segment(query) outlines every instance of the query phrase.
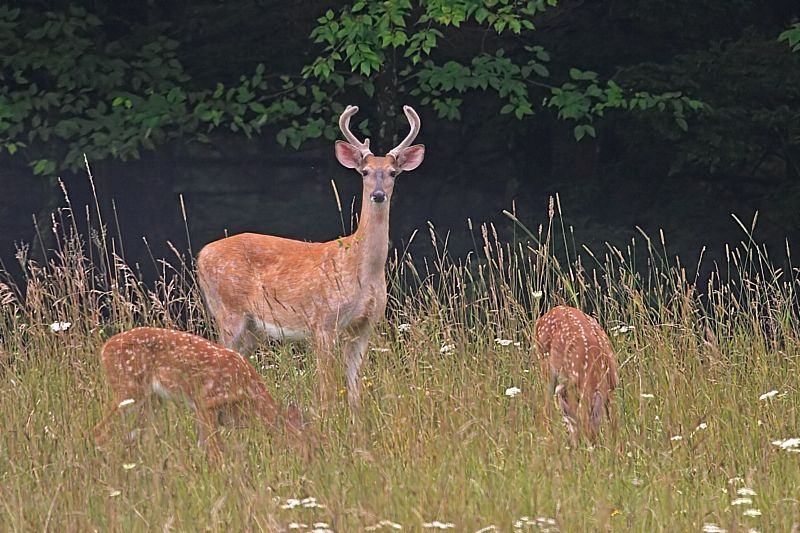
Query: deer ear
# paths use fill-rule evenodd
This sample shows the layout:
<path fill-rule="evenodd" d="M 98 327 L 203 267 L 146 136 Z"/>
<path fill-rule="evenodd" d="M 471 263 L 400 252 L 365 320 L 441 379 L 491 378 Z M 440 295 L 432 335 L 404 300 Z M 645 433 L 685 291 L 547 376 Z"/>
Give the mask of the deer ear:
<path fill-rule="evenodd" d="M 399 166 L 402 171 L 410 171 L 416 169 L 422 162 L 424 158 L 425 149 L 424 145 L 420 144 L 418 145 L 414 145 L 404 149 L 397 157 L 397 161 Z"/>
<path fill-rule="evenodd" d="M 346 142 L 339 140 L 335 141 L 335 151 L 337 159 L 340 163 L 342 165 L 347 168 L 358 168 L 362 161 L 361 153 L 358 148 Z"/>

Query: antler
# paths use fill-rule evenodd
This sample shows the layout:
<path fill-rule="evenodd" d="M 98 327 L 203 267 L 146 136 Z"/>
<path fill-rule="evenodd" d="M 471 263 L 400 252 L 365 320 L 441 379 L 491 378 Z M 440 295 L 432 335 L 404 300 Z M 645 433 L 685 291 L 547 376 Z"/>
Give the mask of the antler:
<path fill-rule="evenodd" d="M 347 141 L 359 150 L 362 156 L 373 155 L 369 148 L 369 139 L 365 138 L 364 143 L 360 142 L 350 130 L 349 127 L 350 118 L 358 112 L 359 108 L 356 106 L 348 105 L 341 115 L 339 121 L 339 126 Z"/>
<path fill-rule="evenodd" d="M 403 108 L 405 114 L 411 126 L 411 131 L 401 143 L 390 151 L 388 154 L 397 158 L 401 152 L 407 148 L 414 140 L 417 136 L 420 130 L 421 122 L 419 116 L 411 106 L 406 105 Z"/>

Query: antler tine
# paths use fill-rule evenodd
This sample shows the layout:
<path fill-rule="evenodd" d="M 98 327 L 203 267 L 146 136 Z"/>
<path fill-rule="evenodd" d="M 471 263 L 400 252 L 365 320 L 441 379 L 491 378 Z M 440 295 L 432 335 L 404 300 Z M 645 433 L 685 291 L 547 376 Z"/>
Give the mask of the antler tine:
<path fill-rule="evenodd" d="M 397 158 L 400 153 L 412 143 L 419 133 L 421 125 L 420 119 L 417 113 L 411 106 L 405 105 L 403 108 L 405 114 L 411 126 L 411 130 L 404 140 L 397 146 L 388 153 L 396 158 Z"/>
<path fill-rule="evenodd" d="M 347 141 L 361 152 L 362 158 L 372 154 L 369 148 L 369 139 L 365 138 L 364 143 L 360 142 L 350 130 L 349 127 L 350 118 L 357 113 L 359 109 L 357 106 L 348 105 L 341 115 L 339 121 L 340 128 Z"/>

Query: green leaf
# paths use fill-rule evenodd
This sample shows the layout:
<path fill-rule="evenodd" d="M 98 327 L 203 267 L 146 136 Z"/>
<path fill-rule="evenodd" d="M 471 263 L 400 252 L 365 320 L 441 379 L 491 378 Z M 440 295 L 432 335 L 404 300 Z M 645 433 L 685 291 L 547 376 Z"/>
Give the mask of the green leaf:
<path fill-rule="evenodd" d="M 576 141 L 581 141 L 587 134 L 592 137 L 596 136 L 594 127 L 590 125 L 586 124 L 576 125 L 574 129 L 574 134 Z"/>
<path fill-rule="evenodd" d="M 549 71 L 546 66 L 540 63 L 533 63 L 531 66 L 536 74 L 541 77 L 546 78 L 550 76 Z"/>

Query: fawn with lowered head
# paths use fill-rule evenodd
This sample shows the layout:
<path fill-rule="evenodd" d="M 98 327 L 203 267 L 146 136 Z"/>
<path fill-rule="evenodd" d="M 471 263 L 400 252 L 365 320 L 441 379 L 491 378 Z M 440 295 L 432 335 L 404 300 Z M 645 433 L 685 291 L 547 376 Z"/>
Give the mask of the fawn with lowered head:
<path fill-rule="evenodd" d="M 546 413 L 550 413 L 553 394 L 557 396 L 574 443 L 578 442 L 578 429 L 584 432 L 592 444 L 596 441 L 603 412 L 610 419 L 613 433 L 617 431 L 616 417 L 611 410 L 611 395 L 618 383 L 618 365 L 612 347 L 607 335 L 596 320 L 577 309 L 565 306 L 557 306 L 538 319 L 535 326 L 536 345 L 544 374 L 549 380 L 545 401 Z"/>
<path fill-rule="evenodd" d="M 369 139 L 360 142 L 349 129 L 350 119 L 359 109 L 349 105 L 338 120 L 347 142 L 337 141 L 335 145 L 336 158 L 344 166 L 355 170 L 363 177 L 362 206 L 357 230 L 352 235 L 322 243 L 298 241 L 269 235 L 246 233 L 222 239 L 206 245 L 198 255 L 198 279 L 207 307 L 217 323 L 220 339 L 225 346 L 245 352 L 251 351 L 259 337 L 287 340 L 311 338 L 316 351 L 320 402 L 324 407 L 336 389 L 330 382 L 336 342 L 342 342 L 349 405 L 356 409 L 360 404 L 360 369 L 364 359 L 373 325 L 383 317 L 387 300 L 387 287 L 385 273 L 389 241 L 389 212 L 395 179 L 401 172 L 416 169 L 423 161 L 424 145 L 410 145 L 420 131 L 420 118 L 410 106 L 403 107 L 412 130 L 403 141 L 383 157 L 374 156 L 369 148 Z"/>
<path fill-rule="evenodd" d="M 108 425 L 121 409 L 142 409 L 141 403 L 154 394 L 165 399 L 185 399 L 196 412 L 201 443 L 205 443 L 210 457 L 217 458 L 221 455 L 216 429 L 218 425 L 246 426 L 249 419 L 254 418 L 273 429 L 282 424 L 302 444 L 303 424 L 298 407 L 292 403 L 284 412 L 269 393 L 262 377 L 244 357 L 237 353 L 190 333 L 151 327 L 140 327 L 116 335 L 106 342 L 101 351 L 101 360 L 113 398 L 108 414 L 94 429 L 96 443 L 101 446 L 108 438 Z"/>

